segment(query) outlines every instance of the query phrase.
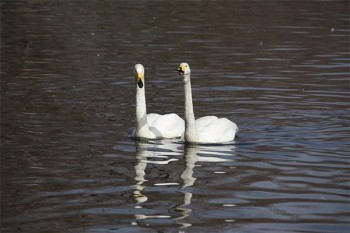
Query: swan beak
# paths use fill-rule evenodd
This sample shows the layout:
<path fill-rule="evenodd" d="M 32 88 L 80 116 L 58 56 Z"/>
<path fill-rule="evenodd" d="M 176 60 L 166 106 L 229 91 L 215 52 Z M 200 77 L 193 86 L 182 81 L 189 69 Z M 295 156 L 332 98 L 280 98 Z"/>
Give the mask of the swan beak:
<path fill-rule="evenodd" d="M 137 73 L 137 84 L 139 88 L 143 88 L 143 83 L 142 74 L 141 73 Z"/>
<path fill-rule="evenodd" d="M 183 76 L 184 74 L 185 67 L 183 66 L 179 66 L 178 70 L 177 68 L 178 74 L 178 75 Z"/>

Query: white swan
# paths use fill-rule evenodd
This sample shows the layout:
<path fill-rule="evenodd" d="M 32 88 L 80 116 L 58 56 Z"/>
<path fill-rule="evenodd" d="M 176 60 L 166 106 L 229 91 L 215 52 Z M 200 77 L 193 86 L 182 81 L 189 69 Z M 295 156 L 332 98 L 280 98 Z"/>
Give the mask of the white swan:
<path fill-rule="evenodd" d="M 193 108 L 192 97 L 191 83 L 190 79 L 191 71 L 189 65 L 186 63 L 181 63 L 177 71 L 179 75 L 183 77 L 184 84 L 185 98 L 185 126 L 184 141 L 191 143 L 224 143 L 229 142 L 234 140 L 236 132 L 239 130 L 236 124 L 226 118 L 219 118 L 215 116 L 206 116 L 195 120 Z"/>
<path fill-rule="evenodd" d="M 144 67 L 140 64 L 136 64 L 134 67 L 134 73 L 136 80 L 136 127 L 132 134 L 133 137 L 147 139 L 175 138 L 183 136 L 185 125 L 184 120 L 174 113 L 163 115 L 153 113 L 147 114 L 146 107 L 145 92 L 144 71 Z"/>

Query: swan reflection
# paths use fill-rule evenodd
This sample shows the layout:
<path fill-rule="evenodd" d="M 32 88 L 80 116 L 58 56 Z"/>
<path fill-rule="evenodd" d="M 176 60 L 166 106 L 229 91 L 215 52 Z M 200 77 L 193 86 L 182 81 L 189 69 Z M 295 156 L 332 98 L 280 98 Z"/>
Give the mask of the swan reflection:
<path fill-rule="evenodd" d="M 145 171 L 147 164 L 144 159 L 145 150 L 141 148 L 143 147 L 137 146 L 137 151 L 136 156 L 137 162 L 135 166 L 134 165 L 135 172 L 135 176 L 134 180 L 136 181 L 135 187 L 133 192 L 133 196 L 138 204 L 140 204 L 147 201 L 148 200 L 147 196 L 144 195 L 140 192 L 146 187 L 142 184 L 147 181 L 145 178 Z M 142 208 L 140 207 L 142 206 L 138 205 L 134 208 Z"/>
<path fill-rule="evenodd" d="M 133 196 L 136 202 L 135 208 L 142 209 L 148 199 L 143 190 L 147 189 L 147 176 L 146 171 L 148 164 L 154 165 L 162 164 L 170 169 L 171 162 L 183 159 L 183 171 L 177 176 L 172 177 L 171 182 L 155 183 L 150 187 L 160 187 L 179 186 L 179 194 L 182 194 L 182 202 L 174 208 L 178 216 L 176 217 L 165 214 L 154 214 L 158 211 L 153 211 L 149 209 L 139 210 L 134 215 L 136 220 L 132 224 L 137 226 L 137 222 L 148 219 L 171 219 L 180 224 L 180 228 L 186 228 L 192 226 L 190 219 L 191 213 L 196 210 L 191 209 L 191 202 L 193 195 L 193 188 L 197 179 L 195 176 L 195 169 L 200 169 L 213 163 L 222 163 L 234 161 L 234 156 L 235 145 L 229 145 L 214 146 L 206 145 L 187 145 L 175 143 L 170 141 L 152 142 L 148 142 L 136 141 L 136 163 L 134 166 L 135 171 Z M 213 173 L 224 173 L 225 171 L 218 170 Z M 169 213 L 168 209 L 165 213 Z M 147 216 L 145 213 L 149 213 Z"/>
<path fill-rule="evenodd" d="M 135 179 L 136 183 L 134 186 L 133 196 L 137 204 L 134 208 L 142 208 L 141 204 L 147 201 L 148 197 L 141 192 L 147 187 L 143 184 L 148 181 L 145 178 L 146 174 L 145 169 L 146 171 L 147 164 L 168 164 L 171 162 L 179 160 L 171 156 L 177 156 L 181 155 L 181 150 L 179 150 L 180 145 L 172 143 L 166 140 L 161 141 L 150 141 L 146 142 L 142 141 L 136 141 L 136 157 L 137 161 L 134 167 L 135 171 Z M 161 184 L 154 184 L 157 185 L 163 185 Z"/>
<path fill-rule="evenodd" d="M 183 203 L 175 207 L 175 210 L 182 215 L 174 219 L 182 226 L 179 228 L 186 228 L 192 226 L 192 224 L 186 221 L 192 211 L 190 207 L 191 201 L 193 195 L 191 191 L 190 187 L 194 185 L 197 178 L 193 176 L 194 168 L 202 166 L 203 165 L 196 165 L 197 162 L 207 162 L 211 163 L 216 162 L 225 162 L 234 160 L 234 152 L 235 146 L 233 145 L 212 146 L 206 145 L 185 145 L 184 152 L 185 168 L 181 174 L 180 177 L 182 181 L 182 185 L 180 191 L 183 195 Z"/>

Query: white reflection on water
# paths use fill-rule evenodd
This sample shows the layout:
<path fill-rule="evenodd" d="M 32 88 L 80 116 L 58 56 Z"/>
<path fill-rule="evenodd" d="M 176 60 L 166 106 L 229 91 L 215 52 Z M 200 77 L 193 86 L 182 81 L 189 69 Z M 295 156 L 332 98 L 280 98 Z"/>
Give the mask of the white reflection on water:
<path fill-rule="evenodd" d="M 190 187 L 194 186 L 197 179 L 194 175 L 195 169 L 201 169 L 201 167 L 211 163 L 221 163 L 230 161 L 230 162 L 234 161 L 234 156 L 235 145 L 229 145 L 214 146 L 208 145 L 186 145 L 175 143 L 171 141 L 163 141 L 161 142 L 136 142 L 136 157 L 137 161 L 134 167 L 135 171 L 135 175 L 134 179 L 136 183 L 134 186 L 133 196 L 136 202 L 135 209 L 142 209 L 149 199 L 146 194 L 145 190 L 147 189 L 146 169 L 148 165 L 161 165 L 169 166 L 172 161 L 176 161 L 180 160 L 172 157 L 173 156 L 183 156 L 184 164 L 183 170 L 177 180 L 172 180 L 175 182 L 162 182 L 154 183 L 153 186 L 166 186 L 165 188 L 172 186 L 178 186 L 179 194 L 183 195 L 181 204 L 176 205 L 174 209 L 179 216 L 160 215 L 154 214 L 151 215 L 135 213 L 135 221 L 131 225 L 137 225 L 137 221 L 148 219 L 153 219 L 172 218 L 176 223 L 180 224 L 180 228 L 185 228 L 193 225 L 187 220 L 193 210 L 190 207 L 193 194 Z M 225 171 L 212 171 L 218 174 L 225 173 Z"/>
<path fill-rule="evenodd" d="M 169 158 L 172 155 L 177 155 L 181 152 L 177 151 L 179 146 L 180 145 L 172 144 L 165 144 L 154 142 L 148 142 L 136 141 L 136 154 L 137 162 L 134 167 L 135 171 L 135 176 L 134 180 L 136 181 L 135 188 L 133 192 L 133 196 L 139 205 L 135 206 L 135 208 L 143 208 L 140 204 L 148 200 L 147 196 L 143 195 L 142 191 L 146 187 L 142 184 L 147 181 L 145 178 L 145 170 L 148 164 L 167 164 L 173 161 L 177 161 L 179 159 Z"/>
<path fill-rule="evenodd" d="M 164 144 L 160 142 L 154 141 L 156 142 L 148 142 L 136 141 L 136 154 L 137 162 L 134 167 L 135 171 L 135 179 L 136 183 L 134 186 L 133 196 L 135 199 L 138 205 L 135 206 L 135 208 L 142 208 L 141 204 L 147 201 L 148 197 L 141 192 L 145 189 L 144 182 L 146 182 L 145 175 L 146 175 L 145 170 L 148 164 L 168 164 L 173 161 L 177 161 L 179 159 L 171 158 L 169 157 L 175 155 L 180 155 L 181 151 L 178 150 L 179 145 L 175 144 L 168 143 Z M 178 183 L 173 184 L 167 183 L 154 184 L 157 185 L 178 185 Z M 136 219 L 141 219 L 150 218 L 144 215 L 142 218 L 138 215 Z"/>
<path fill-rule="evenodd" d="M 184 152 L 185 168 L 181 174 L 182 184 L 180 191 L 184 195 L 183 199 L 183 203 L 176 207 L 176 211 L 182 215 L 175 219 L 181 226 L 181 228 L 185 228 L 193 225 L 185 220 L 185 219 L 189 217 L 192 210 L 189 206 L 193 195 L 188 187 L 194 186 L 195 182 L 197 178 L 193 176 L 195 167 L 201 167 L 201 165 L 196 165 L 197 162 L 204 162 L 211 163 L 233 161 L 235 145 L 208 146 L 198 145 L 185 145 Z M 214 171 L 214 173 L 220 173 L 224 171 Z M 223 155 L 227 158 L 222 158 Z"/>

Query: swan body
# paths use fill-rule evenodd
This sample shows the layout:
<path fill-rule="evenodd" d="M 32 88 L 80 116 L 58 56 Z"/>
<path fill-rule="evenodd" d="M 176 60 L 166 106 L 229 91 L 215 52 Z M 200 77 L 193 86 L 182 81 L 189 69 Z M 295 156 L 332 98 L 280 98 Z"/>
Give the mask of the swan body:
<path fill-rule="evenodd" d="M 226 118 L 219 118 L 215 116 L 208 116 L 202 117 L 196 120 L 195 119 L 193 108 L 192 95 L 190 76 L 191 72 L 189 65 L 186 63 L 181 63 L 178 69 L 179 75 L 183 77 L 185 94 L 185 132 L 183 138 L 185 142 L 194 143 L 224 143 L 228 142 L 233 141 L 238 130 L 238 128 L 236 124 Z"/>
<path fill-rule="evenodd" d="M 146 105 L 145 92 L 144 71 L 144 67 L 140 64 L 136 64 L 134 67 L 134 73 L 136 80 L 136 126 L 132 134 L 133 137 L 137 138 L 150 139 L 173 138 L 181 137 L 184 133 L 185 125 L 184 120 L 174 113 L 162 115 L 154 113 L 147 114 Z"/>

